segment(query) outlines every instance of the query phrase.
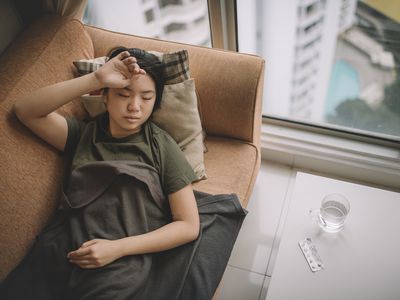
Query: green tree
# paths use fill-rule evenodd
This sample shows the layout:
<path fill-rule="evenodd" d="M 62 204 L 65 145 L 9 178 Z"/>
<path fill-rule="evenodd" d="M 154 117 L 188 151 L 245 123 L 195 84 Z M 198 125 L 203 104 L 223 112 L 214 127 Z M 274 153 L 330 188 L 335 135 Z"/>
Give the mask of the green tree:
<path fill-rule="evenodd" d="M 348 127 L 392 135 L 400 136 L 400 114 L 394 112 L 388 109 L 386 105 L 382 104 L 376 109 L 371 109 L 365 101 L 361 99 L 348 99 L 337 106 L 335 110 L 335 114 L 327 116 L 327 122 Z"/>
<path fill-rule="evenodd" d="M 396 79 L 390 86 L 389 86 L 385 88 L 385 97 L 383 101 L 383 104 L 391 111 L 398 114 L 399 124 L 400 122 L 400 79 L 398 75 Z"/>

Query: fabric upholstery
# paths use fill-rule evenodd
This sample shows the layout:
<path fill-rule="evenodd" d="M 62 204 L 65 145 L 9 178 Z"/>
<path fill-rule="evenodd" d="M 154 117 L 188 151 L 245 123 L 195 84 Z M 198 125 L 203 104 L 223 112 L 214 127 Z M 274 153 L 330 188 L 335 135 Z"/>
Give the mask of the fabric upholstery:
<path fill-rule="evenodd" d="M 0 155 L 1 159 L 0 182 L 0 243 L 1 247 L 0 264 L 0 281 L 14 267 L 25 254 L 39 231 L 48 221 L 55 208 L 63 172 L 63 161 L 59 153 L 35 136 L 25 127 L 20 123 L 12 112 L 12 106 L 16 98 L 42 86 L 74 78 L 72 60 L 84 57 L 93 57 L 93 46 L 82 25 L 77 21 L 70 21 L 50 16 L 40 20 L 22 34 L 0 58 L 0 80 L 1 84 L 0 111 Z M 59 113 L 84 117 L 86 114 L 78 99 L 59 110 Z"/>
<path fill-rule="evenodd" d="M 207 172 L 207 180 L 197 182 L 193 184 L 193 188 L 211 194 L 226 193 L 224 194 L 236 193 L 241 201 L 243 208 L 247 206 L 258 170 L 259 158 L 259 150 L 252 144 L 246 142 L 224 138 L 212 137 L 207 136 L 205 143 L 208 149 L 205 155 L 205 165 Z"/>

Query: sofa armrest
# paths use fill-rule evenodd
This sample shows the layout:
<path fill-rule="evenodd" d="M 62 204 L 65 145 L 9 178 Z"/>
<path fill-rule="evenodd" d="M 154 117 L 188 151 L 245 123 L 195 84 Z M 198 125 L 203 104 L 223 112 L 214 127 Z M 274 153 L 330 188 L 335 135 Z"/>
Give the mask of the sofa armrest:
<path fill-rule="evenodd" d="M 259 145 L 259 140 L 261 124 L 261 110 L 264 69 L 264 60 L 257 56 L 238 53 L 209 48 L 159 40 L 114 32 L 90 26 L 84 25 L 93 42 L 95 56 L 104 56 L 113 48 L 117 46 L 134 47 L 163 52 L 181 49 L 187 49 L 189 53 L 189 62 L 192 77 L 196 80 L 196 87 L 198 94 L 203 127 L 209 135 L 237 139 Z"/>

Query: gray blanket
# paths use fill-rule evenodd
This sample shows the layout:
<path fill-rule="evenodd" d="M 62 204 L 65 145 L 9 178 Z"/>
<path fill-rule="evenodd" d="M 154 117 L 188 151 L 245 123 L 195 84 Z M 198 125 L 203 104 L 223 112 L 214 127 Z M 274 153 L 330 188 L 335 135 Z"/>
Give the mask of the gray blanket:
<path fill-rule="evenodd" d="M 246 213 L 235 195 L 211 195 L 195 192 L 200 216 L 201 228 L 199 237 L 195 241 L 173 249 L 153 254 L 127 256 L 101 268 L 84 270 L 68 262 L 65 255 L 70 251 L 79 248 L 82 243 L 95 238 L 116 239 L 148 232 L 171 222 L 171 215 L 167 199 L 164 195 L 155 169 L 143 163 L 127 161 L 105 161 L 86 164 L 72 172 L 68 186 L 63 193 L 60 202 L 60 207 L 52 223 L 42 231 L 30 252 L 20 264 L 6 279 L 0 287 L 0 299 L 39 299 L 43 300 L 66 299 L 115 299 L 211 299 L 223 274 L 236 238 Z"/>

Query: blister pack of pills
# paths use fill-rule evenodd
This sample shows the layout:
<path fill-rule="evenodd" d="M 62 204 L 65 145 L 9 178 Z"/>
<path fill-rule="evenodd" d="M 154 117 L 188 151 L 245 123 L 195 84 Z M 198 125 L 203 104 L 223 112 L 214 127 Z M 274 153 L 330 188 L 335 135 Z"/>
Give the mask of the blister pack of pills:
<path fill-rule="evenodd" d="M 312 242 L 310 238 L 306 238 L 300 241 L 299 240 L 299 245 L 307 261 L 307 262 L 310 267 L 312 272 L 316 272 L 324 268 L 324 265 L 321 259 L 315 246 Z"/>

